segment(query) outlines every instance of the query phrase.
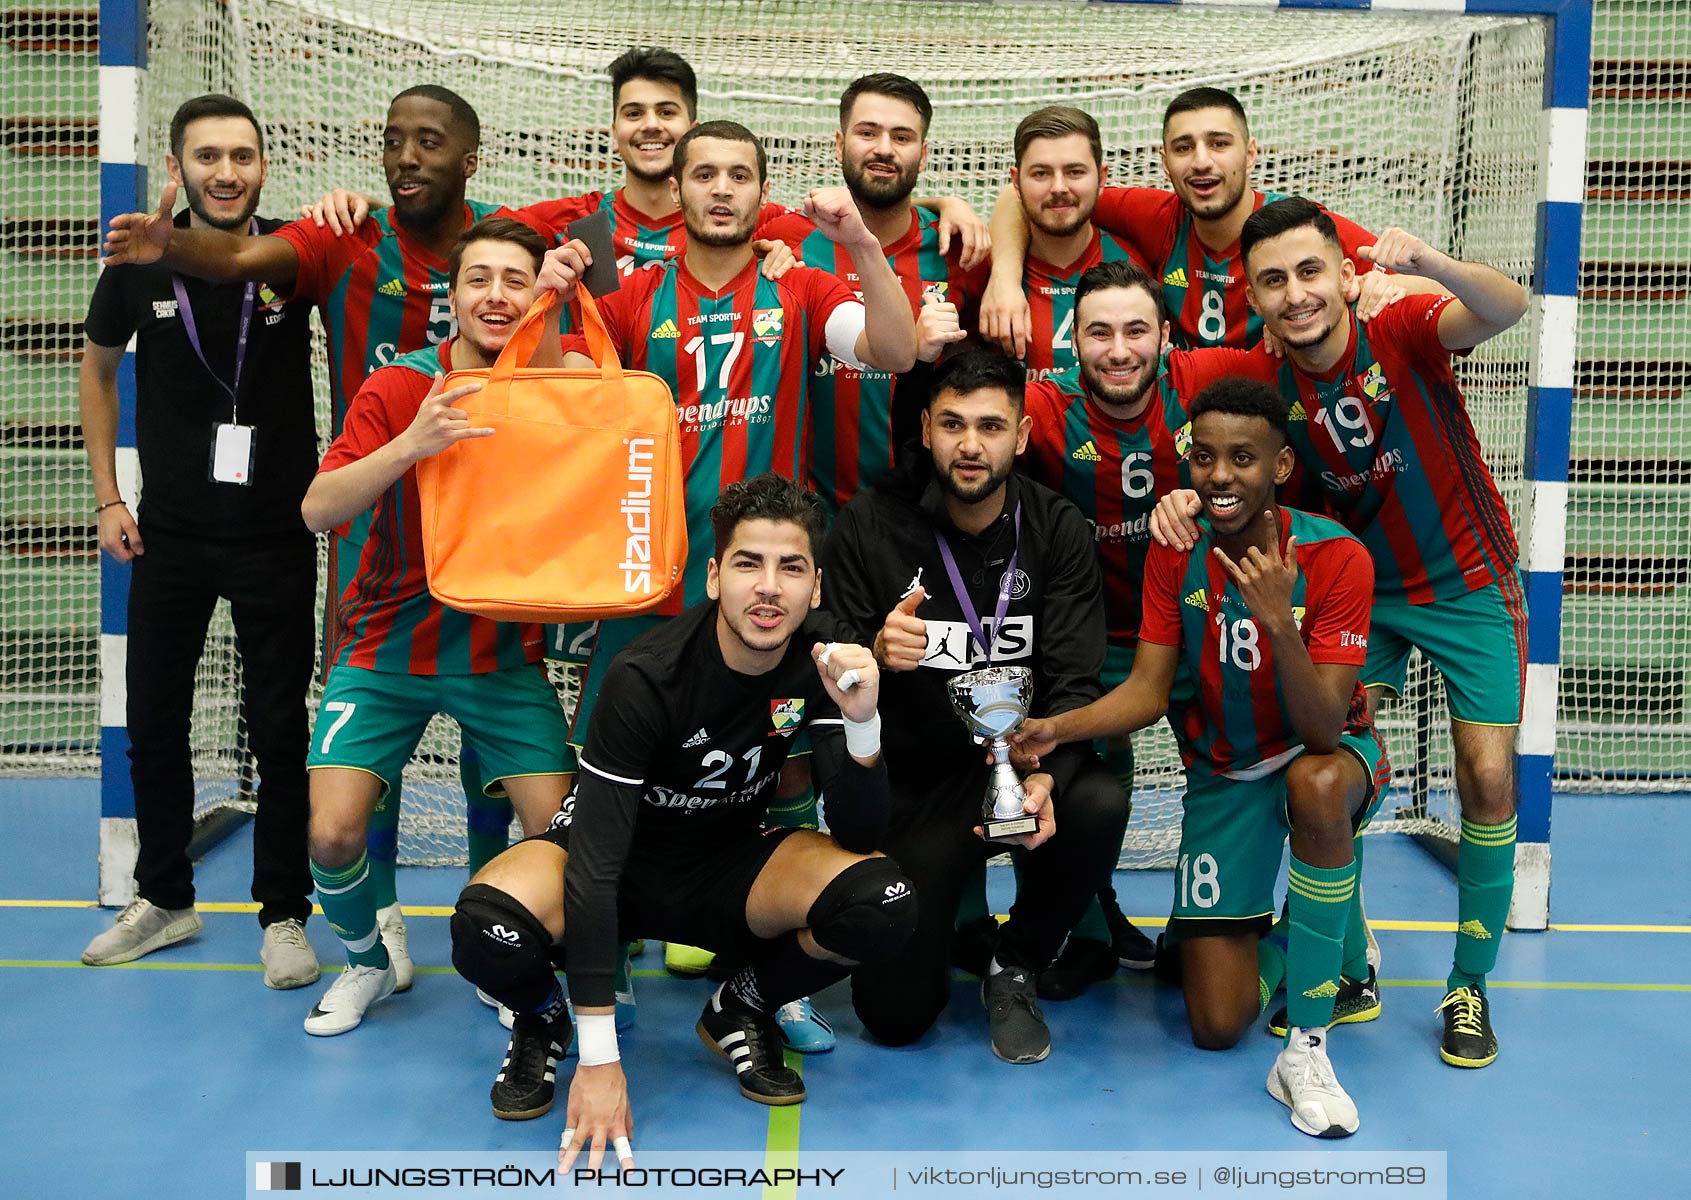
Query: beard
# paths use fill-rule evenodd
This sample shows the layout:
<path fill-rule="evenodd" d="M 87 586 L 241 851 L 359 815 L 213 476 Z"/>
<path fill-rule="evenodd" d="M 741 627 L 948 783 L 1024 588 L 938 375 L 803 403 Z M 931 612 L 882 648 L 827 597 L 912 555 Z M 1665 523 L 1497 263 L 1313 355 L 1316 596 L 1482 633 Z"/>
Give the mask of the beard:
<path fill-rule="evenodd" d="M 403 224 L 413 229 L 430 227 L 440 222 L 455 208 L 461 205 L 461 200 L 445 194 L 436 199 L 402 198 L 391 195 L 394 211 Z M 425 195 L 434 195 L 432 187 Z"/>
<path fill-rule="evenodd" d="M 1080 367 L 1082 378 L 1091 394 L 1103 403 L 1124 408 L 1132 408 L 1142 401 L 1156 381 L 1157 372 L 1154 366 L 1148 366 L 1138 383 L 1124 387 L 1110 383 L 1102 377 L 1102 367 L 1090 367 L 1083 362 Z"/>
<path fill-rule="evenodd" d="M 748 244 L 752 239 L 759 215 L 758 210 L 741 217 L 734 227 L 724 229 L 696 227 L 696 219 L 701 225 L 707 215 L 684 209 L 684 224 L 689 240 L 708 247 L 721 248 Z"/>
<path fill-rule="evenodd" d="M 1028 222 L 1048 235 L 1057 238 L 1069 237 L 1076 233 L 1090 221 L 1095 207 L 1095 201 L 1092 205 L 1078 204 L 1067 217 L 1060 217 L 1043 208 L 1027 214 Z"/>
<path fill-rule="evenodd" d="M 906 204 L 917 183 L 919 167 L 913 165 L 907 170 L 898 168 L 898 163 L 891 163 L 897 173 L 890 177 L 872 176 L 867 169 L 870 163 L 842 161 L 842 174 L 850 193 L 859 207 L 880 210 L 894 209 Z"/>
<path fill-rule="evenodd" d="M 1331 336 L 1339 324 L 1339 318 L 1336 317 L 1317 330 L 1294 337 L 1288 334 L 1277 334 L 1285 348 L 1301 350 L 1310 349 L 1320 346 Z"/>
<path fill-rule="evenodd" d="M 1182 199 L 1189 211 L 1195 216 L 1206 219 L 1211 219 L 1223 216 L 1232 210 L 1239 203 L 1245 192 L 1244 184 L 1242 180 L 1238 186 L 1228 191 L 1225 186 L 1211 199 L 1194 203 Z"/>
<path fill-rule="evenodd" d="M 644 183 L 653 184 L 663 183 L 672 177 L 672 168 L 668 166 L 650 169 L 636 166 L 624 159 L 625 169 L 630 176 Z"/>
<path fill-rule="evenodd" d="M 981 464 L 987 468 L 985 478 L 977 484 L 965 485 L 958 481 L 951 467 L 937 473 L 938 481 L 942 489 L 952 497 L 964 503 L 975 503 L 987 497 L 1006 482 L 1013 466 L 1007 465 L 1000 469 L 994 467 L 988 462 L 981 460 Z"/>
<path fill-rule="evenodd" d="M 236 232 L 244 229 L 259 205 L 260 193 L 255 189 L 248 192 L 247 200 L 238 215 L 233 217 L 221 217 L 212 215 L 207 208 L 204 190 L 188 180 L 184 172 L 183 188 L 190 211 L 208 225 L 223 231 Z"/>
<path fill-rule="evenodd" d="M 797 627 L 789 612 L 778 628 L 771 630 L 760 630 L 744 612 L 730 619 L 724 611 L 723 619 L 730 632 L 745 648 L 758 653 L 767 653 L 784 647 L 791 639 Z"/>

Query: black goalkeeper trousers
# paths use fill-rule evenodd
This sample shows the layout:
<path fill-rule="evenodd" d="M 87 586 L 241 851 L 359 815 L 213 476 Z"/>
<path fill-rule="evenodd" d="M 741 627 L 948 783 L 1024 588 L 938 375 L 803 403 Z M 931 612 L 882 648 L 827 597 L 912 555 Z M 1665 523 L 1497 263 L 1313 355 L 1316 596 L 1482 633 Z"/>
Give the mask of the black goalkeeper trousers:
<path fill-rule="evenodd" d="M 885 963 L 861 967 L 852 976 L 853 1005 L 867 1032 L 885 1045 L 905 1045 L 921 1037 L 943 1011 L 949 998 L 954 921 L 964 887 L 980 863 L 1003 848 L 983 842 L 970 831 L 979 821 L 986 780 L 973 773 L 965 783 L 912 795 L 896 783 L 892 823 L 881 849 L 896 861 L 915 886 L 918 899 L 918 927 L 899 955 Z M 1127 800 L 1116 778 L 1093 756 L 1055 802 L 1057 833 L 1050 841 L 1025 855 L 1017 899 L 1001 932 L 999 962 L 1039 971 L 1049 965 L 1118 857 L 1128 813 Z"/>
<path fill-rule="evenodd" d="M 188 849 L 192 837 L 195 782 L 190 750 L 190 724 L 197 671 L 217 599 L 228 598 L 242 664 L 248 742 L 258 768 L 252 896 L 260 905 L 260 924 L 309 916 L 312 884 L 307 863 L 308 790 L 305 763 L 310 738 L 306 700 L 315 658 L 316 539 L 307 533 L 218 542 L 142 526 L 144 553 L 132 561 L 128 602 L 127 711 L 131 772 L 139 846 L 135 877 L 140 897 L 172 910 L 193 905 L 195 895 Z"/>

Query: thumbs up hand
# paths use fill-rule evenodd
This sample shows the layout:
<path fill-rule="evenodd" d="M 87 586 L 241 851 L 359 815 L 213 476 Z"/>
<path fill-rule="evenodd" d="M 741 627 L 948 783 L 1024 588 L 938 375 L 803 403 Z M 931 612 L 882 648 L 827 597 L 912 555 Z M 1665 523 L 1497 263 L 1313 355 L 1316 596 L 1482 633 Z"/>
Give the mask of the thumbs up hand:
<path fill-rule="evenodd" d="M 925 589 L 919 586 L 900 600 L 888 615 L 875 640 L 874 651 L 876 660 L 887 669 L 897 671 L 912 670 L 918 667 L 927 652 L 926 622 L 915 616 L 916 609 L 926 597 Z"/>
<path fill-rule="evenodd" d="M 918 345 L 917 358 L 924 362 L 937 362 L 948 346 L 965 338 L 968 334 L 961 329 L 957 306 L 953 303 L 941 299 L 934 292 L 925 292 L 922 297 L 922 307 L 917 315 L 916 328 Z"/>

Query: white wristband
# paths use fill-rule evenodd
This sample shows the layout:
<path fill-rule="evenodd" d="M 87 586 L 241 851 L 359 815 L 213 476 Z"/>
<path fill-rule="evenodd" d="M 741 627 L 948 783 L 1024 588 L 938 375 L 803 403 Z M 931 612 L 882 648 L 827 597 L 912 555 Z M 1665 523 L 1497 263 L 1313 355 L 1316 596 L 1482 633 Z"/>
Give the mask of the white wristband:
<path fill-rule="evenodd" d="M 614 1014 L 577 1014 L 575 1018 L 577 1031 L 579 1061 L 581 1066 L 597 1066 L 619 1061 L 620 1057 Z"/>
<path fill-rule="evenodd" d="M 881 720 L 877 710 L 869 721 L 859 722 L 843 717 L 843 724 L 845 740 L 848 751 L 854 758 L 863 759 L 873 758 L 881 752 Z"/>

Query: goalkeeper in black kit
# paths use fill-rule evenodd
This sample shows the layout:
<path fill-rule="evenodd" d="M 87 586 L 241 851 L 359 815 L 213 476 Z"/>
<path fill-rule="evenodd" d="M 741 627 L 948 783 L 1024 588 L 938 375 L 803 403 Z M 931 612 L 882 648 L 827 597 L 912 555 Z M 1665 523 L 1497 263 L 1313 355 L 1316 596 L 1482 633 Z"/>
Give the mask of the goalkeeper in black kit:
<path fill-rule="evenodd" d="M 458 972 L 517 1013 L 509 1050 L 491 1095 L 497 1117 L 535 1118 L 552 1108 L 554 1071 L 573 1033 L 554 966 L 564 967 L 580 1041 L 562 1146 L 565 1170 L 583 1147 L 597 1170 L 607 1144 L 629 1166 L 632 1119 L 614 1023 L 614 969 L 618 940 L 646 936 L 701 946 L 748 964 L 711 995 L 696 1026 L 702 1040 L 733 1064 L 744 1096 L 774 1106 L 805 1100 L 803 1080 L 784 1064 L 775 1014 L 782 1004 L 842 980 L 859 964 L 892 959 L 916 925 L 915 890 L 893 861 L 871 852 L 885 831 L 891 796 L 880 754 L 879 672 L 870 649 L 850 643 L 834 619 L 819 611 L 822 502 L 792 481 L 767 473 L 730 486 L 711 512 L 716 552 L 708 567 L 708 600 L 629 645 L 608 672 L 575 785 L 549 830 L 514 846 L 485 867 L 463 891 L 451 923 Z M 782 767 L 800 730 L 809 730 L 816 779 L 826 799 L 830 834 L 764 825 Z"/>

